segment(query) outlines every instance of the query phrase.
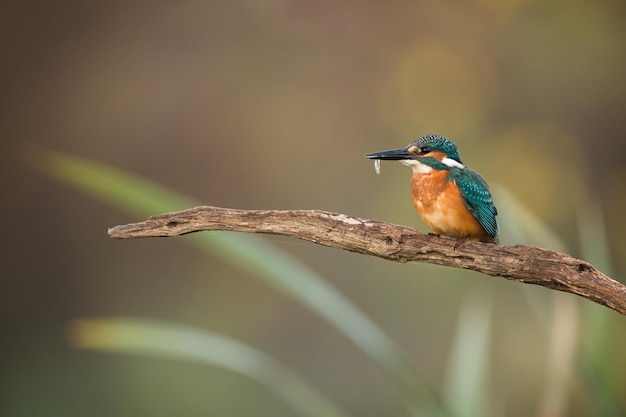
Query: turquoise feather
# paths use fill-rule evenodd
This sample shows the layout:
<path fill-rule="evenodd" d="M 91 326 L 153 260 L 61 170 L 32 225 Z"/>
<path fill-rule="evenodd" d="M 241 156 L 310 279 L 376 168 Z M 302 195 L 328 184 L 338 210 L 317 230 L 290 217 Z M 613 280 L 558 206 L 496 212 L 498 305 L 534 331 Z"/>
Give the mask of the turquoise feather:
<path fill-rule="evenodd" d="M 487 184 L 483 178 L 475 171 L 468 167 L 462 169 L 458 168 L 451 168 L 450 171 L 449 179 L 455 182 L 459 189 L 467 207 L 490 237 L 497 243 L 499 230 L 496 218 L 497 211 Z"/>

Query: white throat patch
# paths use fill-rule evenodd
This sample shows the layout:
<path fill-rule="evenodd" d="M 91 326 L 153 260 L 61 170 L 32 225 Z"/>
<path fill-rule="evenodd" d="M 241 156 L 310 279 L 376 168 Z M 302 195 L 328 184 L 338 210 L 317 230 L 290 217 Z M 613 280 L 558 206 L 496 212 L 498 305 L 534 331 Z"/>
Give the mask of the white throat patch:
<path fill-rule="evenodd" d="M 427 165 L 420 162 L 416 159 L 408 159 L 404 160 L 400 160 L 399 162 L 406 166 L 410 167 L 414 173 L 427 174 L 433 171 L 433 168 Z M 453 168 L 464 169 L 465 167 L 464 165 L 453 159 L 446 157 L 440 161 L 447 166 Z"/>
<path fill-rule="evenodd" d="M 425 174 L 429 173 L 433 171 L 433 168 L 427 165 L 423 164 L 417 160 L 413 159 L 407 159 L 405 160 L 400 160 L 400 163 L 411 168 L 414 173 Z"/>

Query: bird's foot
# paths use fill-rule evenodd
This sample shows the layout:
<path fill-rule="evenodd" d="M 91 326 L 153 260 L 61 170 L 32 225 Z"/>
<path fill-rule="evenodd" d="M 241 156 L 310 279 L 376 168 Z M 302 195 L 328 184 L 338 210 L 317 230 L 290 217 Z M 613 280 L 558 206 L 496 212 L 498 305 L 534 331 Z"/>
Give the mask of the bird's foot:
<path fill-rule="evenodd" d="M 453 249 L 455 250 L 461 246 L 463 244 L 470 238 L 466 236 L 467 237 L 457 238 L 456 240 Z"/>

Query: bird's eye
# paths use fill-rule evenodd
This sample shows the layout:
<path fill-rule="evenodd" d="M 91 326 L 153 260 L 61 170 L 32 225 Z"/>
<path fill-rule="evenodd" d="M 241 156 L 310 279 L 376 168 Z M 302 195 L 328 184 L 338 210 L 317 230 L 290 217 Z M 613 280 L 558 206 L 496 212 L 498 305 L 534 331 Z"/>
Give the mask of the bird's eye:
<path fill-rule="evenodd" d="M 422 155 L 427 154 L 431 152 L 431 148 L 427 146 L 425 146 L 420 148 L 419 153 L 420 154 Z"/>

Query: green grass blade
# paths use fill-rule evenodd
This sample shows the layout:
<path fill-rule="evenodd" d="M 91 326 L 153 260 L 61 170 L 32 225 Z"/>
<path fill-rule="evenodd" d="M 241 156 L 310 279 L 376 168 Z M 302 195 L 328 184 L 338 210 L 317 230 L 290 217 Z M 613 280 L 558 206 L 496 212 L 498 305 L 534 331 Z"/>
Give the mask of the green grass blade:
<path fill-rule="evenodd" d="M 466 296 L 459 312 L 455 339 L 453 343 L 448 365 L 443 397 L 448 410 L 454 417 L 485 417 L 489 415 L 488 408 L 489 394 L 488 380 L 490 359 L 489 352 L 489 346 L 491 338 L 491 298 L 481 293 L 475 293 Z"/>
<path fill-rule="evenodd" d="M 353 304 L 320 276 L 302 263 L 262 239 L 249 240 L 235 233 L 217 231 L 192 235 L 183 240 L 220 256 L 234 266 L 252 273 L 300 302 L 324 319 L 363 351 L 384 370 L 389 379 L 401 394 L 407 408 L 412 415 L 420 415 L 421 410 L 437 410 L 439 406 L 431 388 L 420 377 L 414 366 L 402 349 L 394 342 L 372 321 Z M 41 150 L 34 155 L 36 166 L 52 177 L 76 188 L 103 202 L 140 217 L 179 210 L 199 205 L 199 203 L 131 174 L 80 158 L 46 150 Z"/>
<path fill-rule="evenodd" d="M 575 367 L 575 352 L 579 341 L 578 337 L 580 330 L 579 300 L 568 294 L 540 291 L 524 284 L 520 288 L 531 308 L 538 323 L 549 337 L 546 347 L 546 374 L 540 407 L 542 415 L 557 415 L 565 413 L 569 402 L 570 391 L 568 387 L 573 375 Z M 568 253 L 568 248 L 564 241 L 542 220 L 537 216 L 521 201 L 505 188 L 497 185 L 495 189 L 500 206 L 507 215 L 508 225 L 513 224 L 512 230 L 520 231 L 515 237 L 514 243 L 532 244 L 558 251 Z"/>
<path fill-rule="evenodd" d="M 567 246 L 561 238 L 555 233 L 519 199 L 505 187 L 495 184 L 493 190 L 498 203 L 500 222 L 502 223 L 504 244 L 528 244 L 535 245 L 561 252 L 567 252 Z"/>
<path fill-rule="evenodd" d="M 493 190 L 498 204 L 503 237 L 502 242 L 508 244 L 527 244 L 536 245 L 558 251 L 567 253 L 567 247 L 563 240 L 549 228 L 547 224 L 530 210 L 527 206 L 505 187 L 495 184 Z M 546 319 L 551 313 L 549 300 L 556 295 L 551 292 L 541 291 L 534 286 L 521 285 L 517 286 L 527 302 L 533 315 L 538 323 L 547 331 L 549 331 L 549 325 Z"/>
<path fill-rule="evenodd" d="M 567 415 L 570 402 L 570 385 L 573 378 L 577 360 L 576 355 L 579 344 L 579 334 L 581 325 L 579 304 L 575 298 L 565 294 L 554 294 L 553 299 L 553 310 L 549 321 L 545 321 L 551 326 L 548 330 L 548 341 L 545 354 L 546 368 L 545 381 L 538 416 L 558 416 Z"/>
<path fill-rule="evenodd" d="M 222 335 L 177 324 L 128 318 L 110 318 L 77 320 L 70 324 L 69 331 L 70 343 L 79 348 L 197 362 L 203 364 L 223 368 L 254 380 L 275 394 L 304 416 L 346 417 L 347 415 L 298 376 L 267 355 L 253 348 Z"/>
<path fill-rule="evenodd" d="M 143 179 L 114 168 L 91 161 L 57 152 L 40 149 L 35 149 L 29 156 L 33 166 L 54 178 L 77 189 L 90 196 L 123 211 L 139 217 L 145 217 L 163 212 L 182 210 L 193 206 L 196 202 L 182 195 Z"/>
<path fill-rule="evenodd" d="M 616 330 L 614 319 L 614 312 L 592 303 L 586 303 L 585 308 L 585 339 L 583 355 L 588 359 L 583 362 L 583 371 L 587 378 L 587 388 L 592 395 L 596 414 L 606 416 L 616 416 L 623 415 L 617 402 L 616 398 L 623 390 L 618 389 L 619 379 L 616 374 L 615 362 L 619 355 L 615 347 L 617 342 L 615 338 Z M 599 203 L 589 201 L 580 206 L 578 213 L 578 226 L 580 238 L 581 252 L 584 259 L 588 261 L 609 276 L 613 276 L 612 264 L 603 210 Z"/>

